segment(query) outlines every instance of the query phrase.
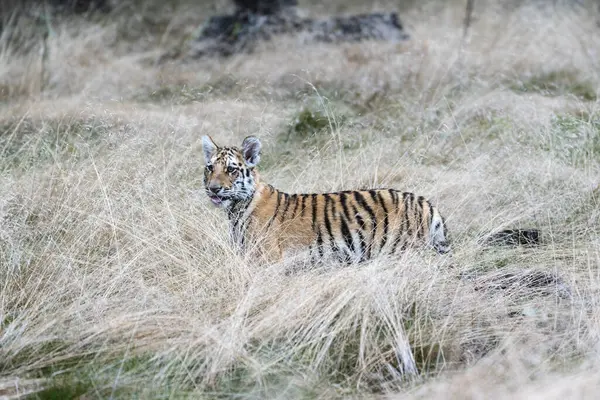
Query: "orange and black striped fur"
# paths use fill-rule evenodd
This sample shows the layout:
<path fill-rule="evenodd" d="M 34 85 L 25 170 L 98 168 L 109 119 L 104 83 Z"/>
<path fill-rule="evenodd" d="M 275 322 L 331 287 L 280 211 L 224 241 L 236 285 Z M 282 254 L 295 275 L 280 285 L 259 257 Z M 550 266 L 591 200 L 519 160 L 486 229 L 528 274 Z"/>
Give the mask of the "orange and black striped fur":
<path fill-rule="evenodd" d="M 205 158 L 204 185 L 209 198 L 216 206 L 224 208 L 228 214 L 233 240 L 244 250 L 254 251 L 272 261 L 280 260 L 285 253 L 306 250 L 318 258 L 333 256 L 345 262 L 360 262 L 381 254 L 393 254 L 413 244 L 428 244 L 441 253 L 449 252 L 445 222 L 435 206 L 423 197 L 393 189 L 360 190 L 318 194 L 287 194 L 262 181 L 256 169 L 259 162 L 261 145 L 257 137 L 248 137 L 243 141 L 242 148 L 217 146 L 208 135 L 202 138 Z"/>

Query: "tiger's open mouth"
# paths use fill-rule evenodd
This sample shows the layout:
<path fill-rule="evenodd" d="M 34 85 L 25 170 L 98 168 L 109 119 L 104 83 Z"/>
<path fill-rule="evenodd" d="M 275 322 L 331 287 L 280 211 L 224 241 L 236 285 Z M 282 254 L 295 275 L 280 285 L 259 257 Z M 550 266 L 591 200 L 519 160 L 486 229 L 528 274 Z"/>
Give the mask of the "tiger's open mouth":
<path fill-rule="evenodd" d="M 221 206 L 224 201 L 228 200 L 228 198 L 226 197 L 213 194 L 208 194 L 208 196 L 212 203 L 216 206 Z"/>

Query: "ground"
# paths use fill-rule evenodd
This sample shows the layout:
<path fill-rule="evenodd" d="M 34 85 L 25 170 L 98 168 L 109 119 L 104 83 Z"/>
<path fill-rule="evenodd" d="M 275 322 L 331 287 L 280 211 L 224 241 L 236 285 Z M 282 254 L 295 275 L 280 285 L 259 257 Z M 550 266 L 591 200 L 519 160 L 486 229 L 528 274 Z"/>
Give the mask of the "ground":
<path fill-rule="evenodd" d="M 465 34 L 463 1 L 392 2 L 300 2 L 301 10 L 312 16 L 397 9 L 412 39 L 403 43 L 307 44 L 287 37 L 264 44 L 254 53 L 223 59 L 184 60 L 187 42 L 207 16 L 229 9 L 180 1 L 171 5 L 122 3 L 112 14 L 44 19 L 41 11 L 19 26 L 21 35 L 0 37 L 0 387 L 0 398 L 17 398 L 31 392 L 39 398 L 233 398 L 345 398 L 349 397 L 422 398 L 592 398 L 600 388 L 598 357 L 600 329 L 600 107 L 600 42 L 597 4 L 475 1 L 472 24 Z M 246 135 L 260 136 L 264 146 L 260 169 L 265 180 L 288 193 L 391 186 L 430 197 L 446 217 L 454 251 L 448 256 L 421 249 L 355 266 L 290 267 L 287 263 L 255 266 L 230 248 L 225 216 L 203 194 L 201 136 L 206 133 L 222 144 L 239 145 Z M 505 228 L 540 229 L 542 244 L 531 247 L 486 246 L 481 239 Z"/>

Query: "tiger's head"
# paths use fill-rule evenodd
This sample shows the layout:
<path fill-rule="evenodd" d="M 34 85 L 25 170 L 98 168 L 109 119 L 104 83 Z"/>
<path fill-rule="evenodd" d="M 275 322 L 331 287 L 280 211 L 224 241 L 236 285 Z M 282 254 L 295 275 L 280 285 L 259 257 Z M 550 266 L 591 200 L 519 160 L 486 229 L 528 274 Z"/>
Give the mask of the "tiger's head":
<path fill-rule="evenodd" d="M 254 169 L 260 159 L 261 144 L 258 138 L 251 136 L 245 138 L 240 149 L 236 147 L 220 147 L 216 145 L 210 136 L 203 136 L 202 141 L 205 160 L 204 179 L 205 190 L 209 198 L 215 206 L 227 208 L 233 203 L 251 199 L 256 189 L 257 177 Z"/>

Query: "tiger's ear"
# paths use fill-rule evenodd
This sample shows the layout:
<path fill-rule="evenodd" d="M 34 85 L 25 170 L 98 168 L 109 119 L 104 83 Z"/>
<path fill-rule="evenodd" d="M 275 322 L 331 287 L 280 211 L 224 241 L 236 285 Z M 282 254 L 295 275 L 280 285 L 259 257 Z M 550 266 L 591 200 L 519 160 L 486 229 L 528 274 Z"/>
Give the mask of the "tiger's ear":
<path fill-rule="evenodd" d="M 242 150 L 245 163 L 249 167 L 255 167 L 259 163 L 260 159 L 260 155 L 261 145 L 260 141 L 257 137 L 249 136 L 244 139 L 242 146 Z"/>
<path fill-rule="evenodd" d="M 214 142 L 210 136 L 206 135 L 202 137 L 202 142 L 204 155 L 206 164 L 209 164 L 213 156 L 217 149 L 217 146 Z"/>

